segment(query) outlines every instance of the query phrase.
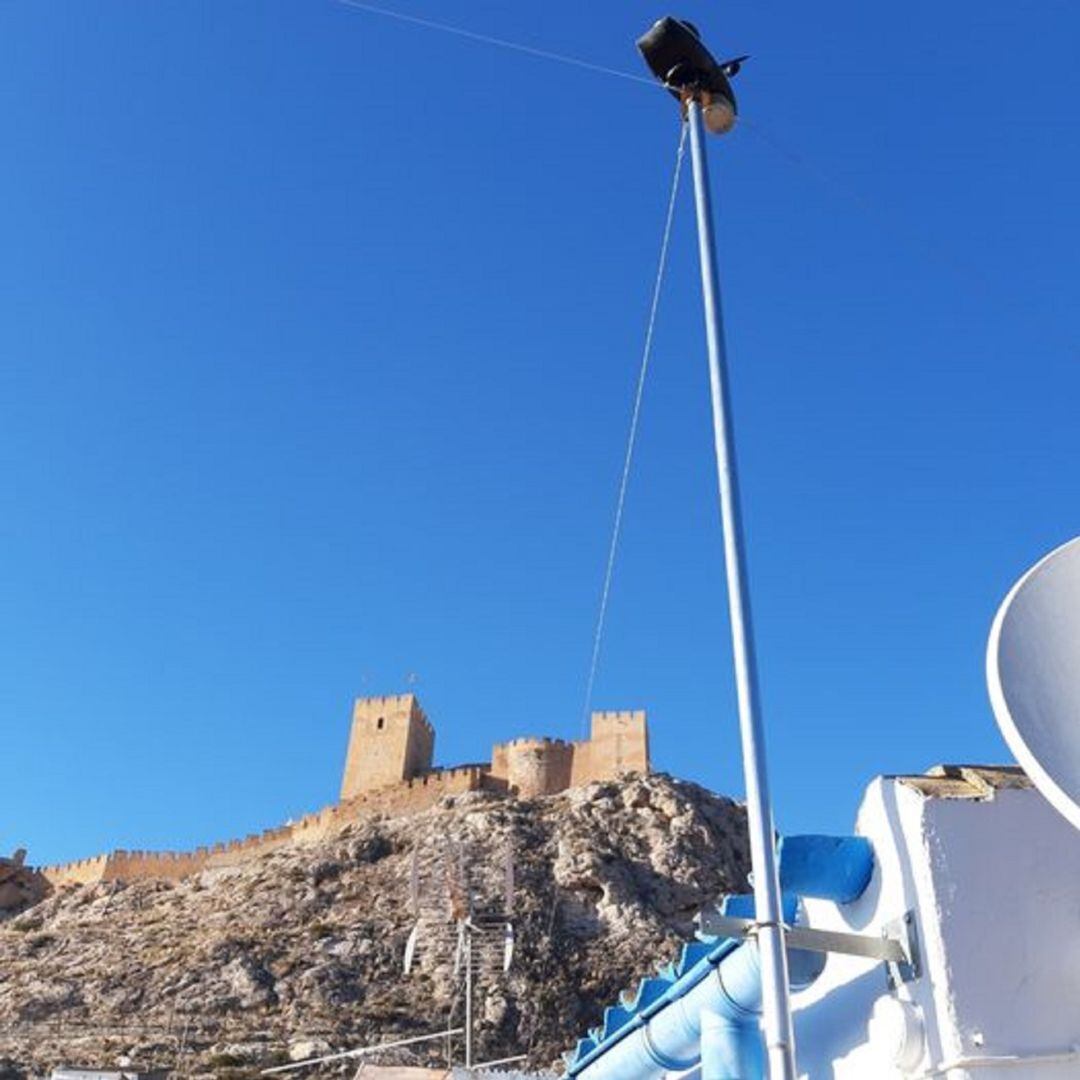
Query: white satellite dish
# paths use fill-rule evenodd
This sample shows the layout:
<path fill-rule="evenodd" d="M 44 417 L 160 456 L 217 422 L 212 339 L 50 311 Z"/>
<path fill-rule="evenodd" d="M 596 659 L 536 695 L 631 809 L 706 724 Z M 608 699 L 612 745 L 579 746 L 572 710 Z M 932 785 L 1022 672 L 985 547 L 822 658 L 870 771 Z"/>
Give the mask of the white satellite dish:
<path fill-rule="evenodd" d="M 994 715 L 1009 747 L 1038 789 L 1076 828 L 1080 829 L 1080 536 L 1052 551 L 1020 578 L 1003 601 L 991 628 L 987 653 L 987 681 Z"/>

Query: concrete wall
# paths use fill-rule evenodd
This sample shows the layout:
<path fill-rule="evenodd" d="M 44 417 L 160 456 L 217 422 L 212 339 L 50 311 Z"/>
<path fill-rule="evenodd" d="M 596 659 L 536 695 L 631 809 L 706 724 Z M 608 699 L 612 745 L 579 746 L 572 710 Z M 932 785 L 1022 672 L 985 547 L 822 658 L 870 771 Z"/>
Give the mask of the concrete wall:
<path fill-rule="evenodd" d="M 361 793 L 400 783 L 431 768 L 434 748 L 434 732 L 414 694 L 357 699 L 354 706 L 347 753 L 340 794 L 343 801 Z"/>

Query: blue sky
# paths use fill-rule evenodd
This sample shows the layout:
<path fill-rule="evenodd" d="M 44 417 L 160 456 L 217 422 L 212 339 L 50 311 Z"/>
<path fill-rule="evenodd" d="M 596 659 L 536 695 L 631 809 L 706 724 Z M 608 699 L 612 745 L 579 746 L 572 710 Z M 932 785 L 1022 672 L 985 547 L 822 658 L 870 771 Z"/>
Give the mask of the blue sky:
<path fill-rule="evenodd" d="M 72 858 L 112 847 L 182 847 L 266 827 L 335 798 L 352 696 L 405 690 L 410 675 L 437 727 L 440 762 L 484 759 L 492 741 L 529 732 L 578 737 L 593 627 L 677 130 L 674 104 L 653 88 L 405 24 L 331 1 L 97 3 L 0 6 L 0 140 L 0 710 L 5 778 L 0 850 L 26 844 L 35 862 Z M 708 5 L 692 0 L 676 12 L 699 23 L 718 52 L 753 54 L 738 82 L 745 125 L 711 147 L 751 572 L 778 823 L 786 831 L 843 830 L 874 774 L 1007 756 L 987 706 L 981 664 L 989 619 L 1013 579 L 1041 554 L 1080 531 L 1077 150 L 1079 10 L 1064 0 L 1023 5 Z M 683 186 L 596 692 L 598 707 L 649 709 L 655 766 L 732 794 L 741 792 L 691 203 Z M 393 0 L 397 10 L 638 73 L 633 40 L 662 10 L 642 2 L 526 5 Z"/>

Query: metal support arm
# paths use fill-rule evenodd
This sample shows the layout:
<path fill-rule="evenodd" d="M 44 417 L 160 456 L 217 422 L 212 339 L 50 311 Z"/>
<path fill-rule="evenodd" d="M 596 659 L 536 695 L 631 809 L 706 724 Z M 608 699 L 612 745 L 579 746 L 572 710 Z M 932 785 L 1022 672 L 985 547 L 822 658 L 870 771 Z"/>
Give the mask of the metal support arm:
<path fill-rule="evenodd" d="M 920 956 L 913 914 L 909 912 L 885 926 L 880 936 L 793 926 L 785 927 L 785 941 L 788 948 L 824 953 L 836 953 L 861 957 L 888 964 L 890 981 L 896 983 L 909 981 L 920 976 Z M 729 938 L 747 938 L 757 936 L 759 929 L 756 920 L 723 915 L 716 910 L 703 910 L 697 918 L 699 929 L 703 934 Z"/>

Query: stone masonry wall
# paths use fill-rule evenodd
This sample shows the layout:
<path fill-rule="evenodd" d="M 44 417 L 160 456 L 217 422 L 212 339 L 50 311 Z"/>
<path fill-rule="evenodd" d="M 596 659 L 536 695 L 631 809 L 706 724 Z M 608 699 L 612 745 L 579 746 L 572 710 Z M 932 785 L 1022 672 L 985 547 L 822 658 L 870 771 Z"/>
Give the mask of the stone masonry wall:
<path fill-rule="evenodd" d="M 431 769 L 435 733 L 413 694 L 358 700 L 355 704 L 339 803 L 259 834 L 186 852 L 118 851 L 41 870 L 53 887 L 109 880 L 148 878 L 180 879 L 205 870 L 231 866 L 290 844 L 315 842 L 363 816 L 375 813 L 407 815 L 430 807 L 444 797 L 482 788 L 529 798 L 553 794 L 595 781 L 614 779 L 627 772 L 649 772 L 648 738 L 645 712 L 593 712 L 590 739 L 571 743 L 551 738 L 525 738 L 494 746 L 491 763 L 447 769 Z"/>
<path fill-rule="evenodd" d="M 53 887 L 88 884 L 101 881 L 155 878 L 177 880 L 206 870 L 232 866 L 291 844 L 315 843 L 359 818 L 378 813 L 406 816 L 431 807 L 444 797 L 480 789 L 484 784 L 486 766 L 465 766 L 451 769 L 437 770 L 381 791 L 361 795 L 305 816 L 294 822 L 242 839 L 198 848 L 190 852 L 157 852 L 120 850 L 75 862 L 40 868 L 42 873 Z"/>
<path fill-rule="evenodd" d="M 570 786 L 577 786 L 597 780 L 609 779 L 628 772 L 648 773 L 650 766 L 646 713 L 638 711 L 594 712 L 591 718 L 591 736 L 587 743 L 576 743 Z"/>
<path fill-rule="evenodd" d="M 524 738 L 505 745 L 506 767 L 506 776 L 508 787 L 522 797 L 533 797 L 556 793 L 568 788 L 570 784 L 574 746 L 561 740 Z"/>
<path fill-rule="evenodd" d="M 413 693 L 395 696 L 357 699 L 354 706 L 345 766 L 340 794 L 343 801 L 362 793 L 403 782 L 431 768 L 434 748 L 434 731 Z"/>
<path fill-rule="evenodd" d="M 568 788 L 582 786 L 591 782 L 612 779 L 629 772 L 648 773 L 650 768 L 646 715 L 644 711 L 592 712 L 590 739 L 571 742 L 546 738 L 525 738 L 494 746 L 491 767 L 491 780 L 524 797 L 555 794 Z"/>

